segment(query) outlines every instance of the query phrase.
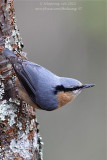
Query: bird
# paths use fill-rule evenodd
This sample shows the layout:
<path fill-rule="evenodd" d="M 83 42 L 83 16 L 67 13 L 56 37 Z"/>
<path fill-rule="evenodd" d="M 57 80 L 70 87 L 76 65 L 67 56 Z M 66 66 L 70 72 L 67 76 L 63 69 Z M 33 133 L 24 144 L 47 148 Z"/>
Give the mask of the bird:
<path fill-rule="evenodd" d="M 47 69 L 37 64 L 22 58 L 15 55 L 15 53 L 7 48 L 4 48 L 3 52 L 2 53 L 10 62 L 16 74 L 17 78 L 17 85 L 18 91 L 20 98 L 28 104 L 35 108 L 42 110 L 51 111 L 60 108 L 68 103 L 73 101 L 81 92 L 84 89 L 89 88 L 95 86 L 94 84 L 83 84 L 79 81 L 75 79 L 71 78 L 64 77 L 60 77 L 56 75 Z"/>

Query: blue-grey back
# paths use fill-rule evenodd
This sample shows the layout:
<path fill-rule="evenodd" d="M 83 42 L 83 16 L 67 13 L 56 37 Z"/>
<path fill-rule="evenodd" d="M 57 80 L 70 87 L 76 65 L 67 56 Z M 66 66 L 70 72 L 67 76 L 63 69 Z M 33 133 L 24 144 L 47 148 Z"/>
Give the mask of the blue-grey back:
<path fill-rule="evenodd" d="M 43 109 L 47 110 L 51 110 L 57 108 L 58 104 L 56 95 L 54 95 L 54 92 L 56 85 L 60 85 L 60 78 L 45 68 L 41 66 L 40 66 L 37 64 L 36 64 L 28 61 L 24 61 L 26 62 L 23 62 L 23 67 L 24 71 L 29 77 L 30 82 L 34 88 L 35 92 L 35 97 L 33 97 L 33 98 L 39 106 Z"/>

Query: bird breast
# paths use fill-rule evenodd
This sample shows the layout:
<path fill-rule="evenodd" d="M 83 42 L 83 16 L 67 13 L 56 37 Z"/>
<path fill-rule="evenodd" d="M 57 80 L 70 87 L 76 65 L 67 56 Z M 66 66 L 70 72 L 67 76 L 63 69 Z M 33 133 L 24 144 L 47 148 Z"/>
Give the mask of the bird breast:
<path fill-rule="evenodd" d="M 61 91 L 63 92 L 59 92 L 57 96 L 58 96 L 58 108 L 59 108 L 70 102 L 72 102 L 72 100 L 77 96 L 71 92 L 65 92 Z"/>

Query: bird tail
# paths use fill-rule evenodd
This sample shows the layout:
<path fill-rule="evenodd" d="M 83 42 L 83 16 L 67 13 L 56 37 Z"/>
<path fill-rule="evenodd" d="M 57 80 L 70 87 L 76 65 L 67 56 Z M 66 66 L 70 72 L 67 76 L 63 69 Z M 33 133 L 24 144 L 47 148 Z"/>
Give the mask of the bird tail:
<path fill-rule="evenodd" d="M 7 58 L 16 57 L 16 56 L 13 51 L 8 50 L 10 49 L 5 48 L 3 51 L 3 55 Z"/>

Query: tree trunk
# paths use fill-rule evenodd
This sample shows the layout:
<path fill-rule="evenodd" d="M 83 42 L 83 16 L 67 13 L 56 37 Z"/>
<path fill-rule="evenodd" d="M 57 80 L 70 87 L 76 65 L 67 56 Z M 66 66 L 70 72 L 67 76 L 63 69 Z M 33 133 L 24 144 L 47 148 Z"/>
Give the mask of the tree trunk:
<path fill-rule="evenodd" d="M 36 118 L 35 110 L 34 109 L 19 98 L 17 88 L 15 82 L 16 75 L 11 65 L 7 59 L 2 55 L 2 52 L 3 48 L 7 48 L 17 53 L 17 56 L 21 56 L 26 58 L 24 52 L 22 52 L 23 46 L 23 44 L 16 24 L 15 13 L 13 4 L 13 0 L 0 0 L 0 160 L 42 160 L 42 145 L 41 138 L 39 134 L 38 124 Z"/>

